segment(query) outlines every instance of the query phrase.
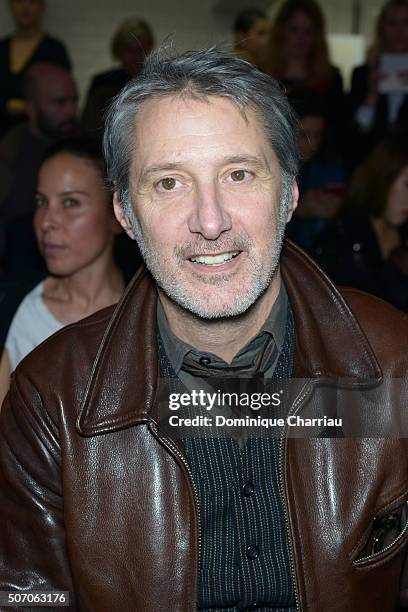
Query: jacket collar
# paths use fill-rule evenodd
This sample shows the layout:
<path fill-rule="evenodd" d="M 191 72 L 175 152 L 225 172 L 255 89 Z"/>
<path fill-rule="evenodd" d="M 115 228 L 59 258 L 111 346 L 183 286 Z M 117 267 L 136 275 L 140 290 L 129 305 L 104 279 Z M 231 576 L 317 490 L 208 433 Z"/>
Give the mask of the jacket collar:
<path fill-rule="evenodd" d="M 77 424 L 77 430 L 81 435 L 91 436 L 127 427 L 150 420 L 155 411 L 158 376 L 157 327 L 156 311 L 157 305 L 157 293 L 154 282 L 145 268 L 141 268 L 132 281 L 115 309 L 102 340 L 89 377 Z M 341 294 L 311 259 L 292 243 L 285 241 L 281 262 L 281 271 L 293 310 L 296 332 L 294 377 L 322 380 L 349 380 L 349 386 L 363 386 L 369 382 L 380 381 L 382 376 L 381 369 L 361 328 Z"/>

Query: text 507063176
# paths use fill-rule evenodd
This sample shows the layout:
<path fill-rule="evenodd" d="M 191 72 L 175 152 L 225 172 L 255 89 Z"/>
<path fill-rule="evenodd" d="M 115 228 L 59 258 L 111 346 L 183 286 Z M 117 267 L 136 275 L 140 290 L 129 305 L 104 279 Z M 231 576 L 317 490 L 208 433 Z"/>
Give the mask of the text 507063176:
<path fill-rule="evenodd" d="M 17 607 L 32 606 L 51 607 L 65 607 L 69 606 L 69 591 L 29 591 L 25 592 L 7 591 L 0 591 L 0 606 Z"/>

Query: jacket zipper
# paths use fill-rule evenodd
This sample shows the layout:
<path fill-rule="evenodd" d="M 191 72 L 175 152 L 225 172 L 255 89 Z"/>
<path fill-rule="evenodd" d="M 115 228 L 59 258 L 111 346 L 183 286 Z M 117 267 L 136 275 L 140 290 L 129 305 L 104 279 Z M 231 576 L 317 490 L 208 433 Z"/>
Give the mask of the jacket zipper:
<path fill-rule="evenodd" d="M 403 537 L 406 533 L 408 528 L 408 519 L 403 529 L 393 541 L 383 549 L 377 552 L 358 559 L 354 561 L 355 564 L 359 564 L 366 561 L 371 560 L 384 555 L 388 550 L 396 545 Z M 408 502 L 405 502 L 404 505 L 408 504 Z"/>
<path fill-rule="evenodd" d="M 286 495 L 284 469 L 285 443 L 286 439 L 287 425 L 284 431 L 283 436 L 280 440 L 280 459 L 279 472 L 280 476 L 279 483 L 283 505 L 283 508 L 285 523 L 289 546 L 289 560 L 292 579 L 294 587 L 295 603 L 296 612 L 301 612 L 301 605 L 298 585 L 295 567 L 294 553 L 294 549 L 292 533 L 289 517 L 287 497 Z M 287 417 L 297 414 L 296 413 L 312 390 L 312 384 L 309 382 L 304 385 L 294 401 L 290 411 L 288 412 Z"/>
<path fill-rule="evenodd" d="M 199 501 L 197 489 L 193 477 L 191 469 L 184 455 L 174 443 L 167 438 L 163 438 L 158 434 L 156 426 L 152 424 L 152 428 L 156 435 L 168 450 L 178 457 L 184 466 L 189 477 L 192 488 L 195 501 L 195 506 L 197 514 L 197 555 L 198 559 L 197 568 L 200 568 L 201 550 L 201 517 Z"/>

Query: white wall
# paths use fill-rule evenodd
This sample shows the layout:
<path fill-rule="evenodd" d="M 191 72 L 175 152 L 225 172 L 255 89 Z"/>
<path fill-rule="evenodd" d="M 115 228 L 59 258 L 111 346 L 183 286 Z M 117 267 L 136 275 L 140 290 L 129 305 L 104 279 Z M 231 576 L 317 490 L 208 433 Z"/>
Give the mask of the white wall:
<path fill-rule="evenodd" d="M 110 40 L 118 25 L 127 18 L 133 16 L 145 18 L 153 27 L 158 43 L 169 35 L 173 35 L 178 49 L 185 50 L 189 48 L 206 46 L 222 41 L 230 42 L 230 18 L 220 15 L 216 15 L 212 12 L 213 0 L 172 0 L 168 2 L 161 0 L 90 0 L 48 0 L 45 25 L 48 32 L 62 39 L 68 46 L 74 65 L 74 72 L 82 95 L 86 89 L 91 75 L 112 65 L 113 61 L 110 55 Z M 0 36 L 7 34 L 12 29 L 12 22 L 9 15 L 8 0 L 0 0 Z"/>
<path fill-rule="evenodd" d="M 216 14 L 214 10 L 217 0 L 143 0 L 129 0 L 48 0 L 45 24 L 48 31 L 64 40 L 68 46 L 74 63 L 74 73 L 83 97 L 91 75 L 112 65 L 109 49 L 111 37 L 119 23 L 130 16 L 141 16 L 152 24 L 158 43 L 169 35 L 173 35 L 179 49 L 183 50 L 231 40 L 230 28 L 234 16 Z M 326 14 L 329 33 L 350 33 L 352 0 L 321 0 L 321 5 Z M 381 0 L 362 0 L 363 6 L 361 24 L 361 31 L 370 41 L 375 18 L 382 3 Z M 7 34 L 13 28 L 8 9 L 8 0 L 0 0 L 0 36 Z M 256 2 L 248 0 L 247 6 L 256 6 Z M 276 0 L 275 6 L 280 3 Z"/>

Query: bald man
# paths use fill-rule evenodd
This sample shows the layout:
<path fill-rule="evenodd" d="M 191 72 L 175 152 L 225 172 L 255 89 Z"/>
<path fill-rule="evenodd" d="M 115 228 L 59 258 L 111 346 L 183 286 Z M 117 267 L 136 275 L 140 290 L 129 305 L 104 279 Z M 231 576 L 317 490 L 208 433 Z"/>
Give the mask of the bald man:
<path fill-rule="evenodd" d="M 26 101 L 26 107 L 30 129 L 33 135 L 45 139 L 58 139 L 62 137 L 69 136 L 74 129 L 76 124 L 77 98 L 76 86 L 71 75 L 63 68 L 55 65 L 41 63 L 31 66 L 26 74 L 24 90 Z"/>

